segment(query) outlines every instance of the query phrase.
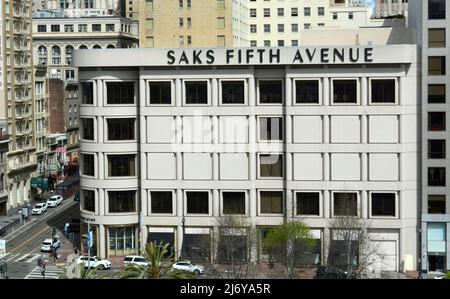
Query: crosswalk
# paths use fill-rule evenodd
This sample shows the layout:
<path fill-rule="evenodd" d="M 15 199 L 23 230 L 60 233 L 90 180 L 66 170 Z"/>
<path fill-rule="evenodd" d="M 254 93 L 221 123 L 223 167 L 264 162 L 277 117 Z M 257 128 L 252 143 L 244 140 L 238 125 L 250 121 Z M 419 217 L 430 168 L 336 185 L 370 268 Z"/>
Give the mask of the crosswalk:
<path fill-rule="evenodd" d="M 36 267 L 24 278 L 27 279 L 59 279 L 63 272 L 63 269 L 60 268 L 54 265 L 50 265 L 46 267 L 45 272 L 45 278 L 42 274 L 42 268 L 40 267 Z"/>
<path fill-rule="evenodd" d="M 32 263 L 37 262 L 38 258 L 42 256 L 42 254 L 36 253 L 26 254 L 20 253 L 14 254 L 6 253 L 6 254 L 0 257 L 1 260 L 5 262 L 19 262 Z"/>

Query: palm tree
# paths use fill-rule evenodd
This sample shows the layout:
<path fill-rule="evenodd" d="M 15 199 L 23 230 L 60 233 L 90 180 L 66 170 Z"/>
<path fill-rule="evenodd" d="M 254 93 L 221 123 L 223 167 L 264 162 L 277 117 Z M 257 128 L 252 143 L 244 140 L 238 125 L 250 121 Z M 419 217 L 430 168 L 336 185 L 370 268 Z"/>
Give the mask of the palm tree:
<path fill-rule="evenodd" d="M 140 266 L 133 264 L 128 265 L 120 272 L 115 276 L 118 278 L 143 279 L 180 279 L 195 278 L 193 274 L 173 269 L 172 267 L 173 263 L 172 256 L 168 258 L 167 256 L 169 244 L 162 245 L 161 243 L 157 245 L 153 242 L 149 242 L 146 246 L 142 254 L 148 264 L 145 266 Z"/>

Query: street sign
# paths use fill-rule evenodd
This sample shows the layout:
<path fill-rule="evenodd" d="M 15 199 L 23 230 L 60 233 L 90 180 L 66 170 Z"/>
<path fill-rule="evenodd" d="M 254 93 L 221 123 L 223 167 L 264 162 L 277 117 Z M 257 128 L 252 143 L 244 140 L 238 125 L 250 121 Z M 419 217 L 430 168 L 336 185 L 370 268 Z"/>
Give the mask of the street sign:
<path fill-rule="evenodd" d="M 0 240 L 0 257 L 6 254 L 6 240 Z"/>

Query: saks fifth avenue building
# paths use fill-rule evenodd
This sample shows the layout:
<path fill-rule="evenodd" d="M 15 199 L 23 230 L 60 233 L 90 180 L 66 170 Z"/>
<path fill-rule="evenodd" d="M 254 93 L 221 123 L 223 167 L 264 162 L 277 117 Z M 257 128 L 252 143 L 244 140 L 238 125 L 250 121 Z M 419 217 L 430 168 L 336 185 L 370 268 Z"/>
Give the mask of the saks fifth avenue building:
<path fill-rule="evenodd" d="M 376 270 L 401 271 L 417 270 L 418 261 L 418 116 L 416 46 L 410 45 L 389 45 L 385 46 L 263 48 L 142 49 L 92 50 L 75 51 L 74 62 L 79 68 L 81 106 L 80 110 L 81 196 L 81 219 L 94 230 L 95 241 L 92 250 L 101 257 L 122 256 L 138 252 L 148 241 L 169 242 L 178 255 L 182 246 L 194 255 L 200 252 L 212 257 L 210 242 L 215 234 L 217 219 L 229 215 L 243 215 L 258 231 L 257 241 L 245 241 L 245 232 L 238 235 L 247 244 L 242 258 L 263 262 L 266 258 L 260 243 L 269 228 L 287 221 L 302 220 L 309 226 L 318 246 L 314 249 L 315 263 L 325 262 L 324 246 L 332 235 L 328 227 L 330 218 L 341 216 L 340 207 L 352 207 L 351 216 L 365 219 L 369 223 L 371 239 L 379 249 L 372 266 Z"/>

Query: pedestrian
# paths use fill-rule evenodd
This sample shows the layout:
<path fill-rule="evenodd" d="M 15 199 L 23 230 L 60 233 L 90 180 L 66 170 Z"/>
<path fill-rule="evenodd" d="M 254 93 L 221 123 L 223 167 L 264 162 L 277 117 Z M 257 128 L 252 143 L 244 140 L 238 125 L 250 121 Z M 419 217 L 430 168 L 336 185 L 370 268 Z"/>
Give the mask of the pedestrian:
<path fill-rule="evenodd" d="M 58 262 L 59 261 L 58 258 L 57 250 L 55 247 L 54 252 L 54 261 Z"/>

